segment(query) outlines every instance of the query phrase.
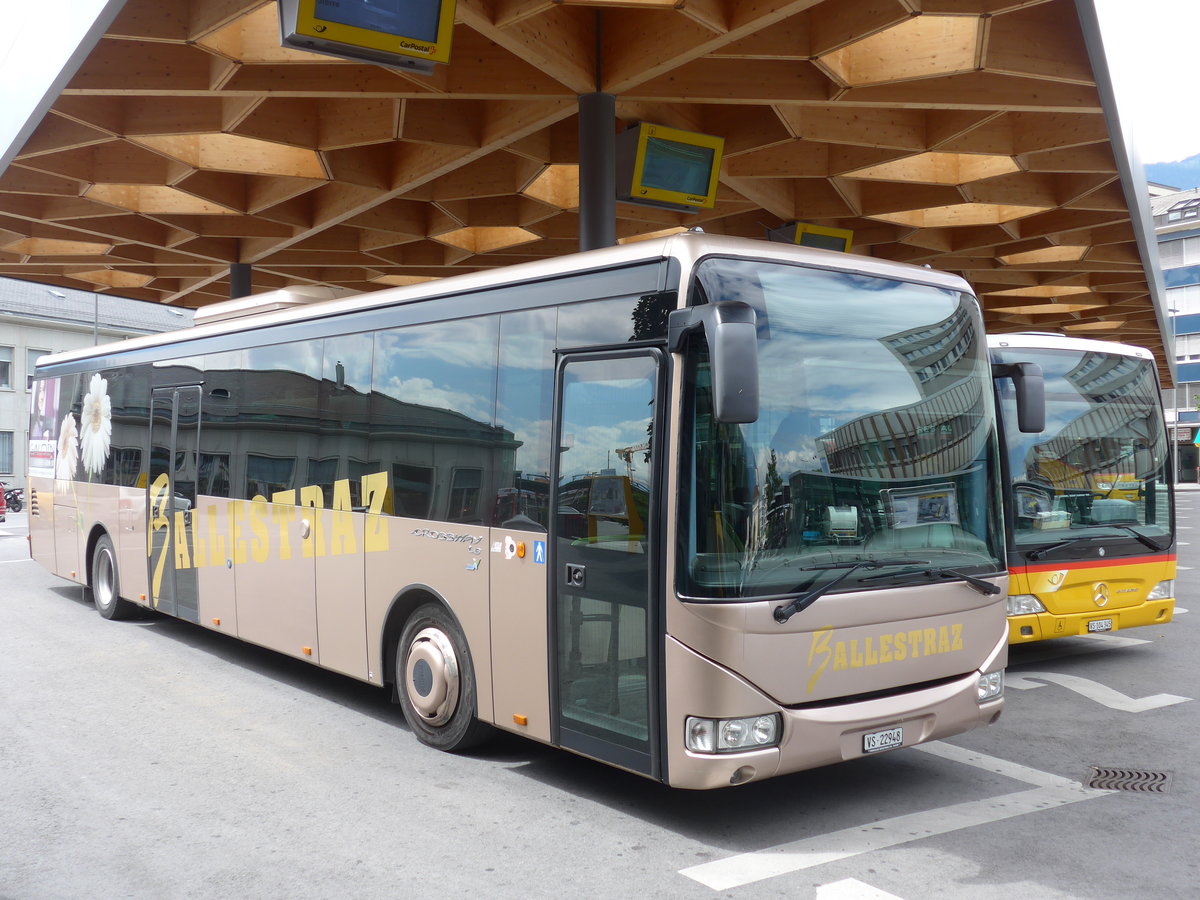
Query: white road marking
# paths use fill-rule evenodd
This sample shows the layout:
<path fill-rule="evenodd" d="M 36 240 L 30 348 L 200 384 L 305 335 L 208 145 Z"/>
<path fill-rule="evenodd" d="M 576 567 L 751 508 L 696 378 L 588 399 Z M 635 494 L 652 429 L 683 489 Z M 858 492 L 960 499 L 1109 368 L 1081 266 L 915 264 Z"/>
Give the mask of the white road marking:
<path fill-rule="evenodd" d="M 1193 568 L 1194 567 L 1186 566 L 1181 566 L 1177 565 L 1177 571 L 1183 571 L 1192 570 Z"/>
<path fill-rule="evenodd" d="M 933 742 L 912 748 L 956 762 L 974 766 L 1032 784 L 1034 788 L 877 821 L 683 869 L 680 873 L 715 890 L 727 890 L 779 875 L 790 873 L 924 838 L 1103 796 L 1113 792 L 1082 787 L 1078 782 L 940 742 Z"/>
<path fill-rule="evenodd" d="M 835 882 L 818 886 L 816 890 L 816 900 L 903 900 L 897 896 L 872 886 L 853 878 L 848 878 Z"/>
<path fill-rule="evenodd" d="M 1176 606 L 1174 609 L 1174 615 L 1186 614 L 1190 611 L 1186 608 Z"/>
<path fill-rule="evenodd" d="M 1065 644 L 1060 640 L 1051 640 L 1028 645 L 1021 645 L 1018 659 L 1014 659 L 1014 650 L 1010 647 L 1010 664 L 1027 665 L 1105 650 L 1115 649 L 1149 643 L 1147 639 L 1133 638 L 1112 634 L 1096 634 L 1084 636 L 1078 636 L 1078 640 Z"/>
<path fill-rule="evenodd" d="M 1114 648 L 1132 646 L 1151 642 L 1145 639 L 1128 637 L 1112 634 L 1100 634 L 1084 636 L 1085 640 Z"/>
<path fill-rule="evenodd" d="M 1163 693 L 1140 698 L 1133 698 L 1092 680 L 1066 674 L 1042 672 L 1007 672 L 1005 679 L 1006 687 L 1024 690 L 1042 687 L 1041 682 L 1053 683 L 1068 689 L 1109 708 L 1126 712 L 1138 713 L 1192 700 L 1192 698 Z"/>
<path fill-rule="evenodd" d="M 0 560 L 0 564 L 14 563 L 27 562 L 31 562 L 35 561 L 31 558 L 21 558 L 23 559 L 5 560 Z"/>

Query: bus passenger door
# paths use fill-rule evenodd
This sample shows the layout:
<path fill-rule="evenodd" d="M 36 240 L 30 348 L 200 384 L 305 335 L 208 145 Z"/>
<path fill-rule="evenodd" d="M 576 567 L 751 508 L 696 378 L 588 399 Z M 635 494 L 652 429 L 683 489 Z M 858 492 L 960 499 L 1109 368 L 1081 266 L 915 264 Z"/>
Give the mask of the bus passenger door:
<path fill-rule="evenodd" d="M 152 394 L 148 492 L 147 497 L 148 572 L 152 608 L 191 621 L 198 622 L 198 597 L 192 524 L 196 500 L 196 479 L 201 387 L 197 385 L 155 389 Z"/>
<path fill-rule="evenodd" d="M 652 349 L 601 354 L 574 354 L 563 358 L 557 371 L 557 451 L 551 521 L 550 659 L 552 675 L 552 735 L 554 742 L 584 754 L 653 776 L 659 772 L 657 719 L 660 613 L 657 601 L 658 513 L 655 491 L 661 355 Z"/>

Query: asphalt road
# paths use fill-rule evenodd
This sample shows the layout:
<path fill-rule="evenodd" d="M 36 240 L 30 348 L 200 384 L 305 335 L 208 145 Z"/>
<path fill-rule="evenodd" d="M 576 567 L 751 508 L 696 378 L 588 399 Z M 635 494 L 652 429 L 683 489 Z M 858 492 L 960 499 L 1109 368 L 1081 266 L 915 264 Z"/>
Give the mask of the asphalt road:
<path fill-rule="evenodd" d="M 1180 495 L 1179 611 L 1171 625 L 1016 648 L 1009 671 L 1006 712 L 997 725 L 941 743 L 732 789 L 698 793 L 671 790 L 568 754 L 505 736 L 473 756 L 447 756 L 418 745 L 383 691 L 184 623 L 151 614 L 129 622 L 104 622 L 79 590 L 27 560 L 24 512 L 0 525 L 0 892 L 2 900 L 97 898 L 477 898 L 780 897 L 831 900 L 901 898 L 1191 898 L 1200 882 L 1200 816 L 1195 773 L 1200 734 L 1200 674 L 1195 664 L 1198 615 L 1186 612 L 1200 589 L 1200 544 L 1192 547 L 1200 491 Z M 1093 767 L 1160 779 L 1161 791 L 1088 789 Z"/>

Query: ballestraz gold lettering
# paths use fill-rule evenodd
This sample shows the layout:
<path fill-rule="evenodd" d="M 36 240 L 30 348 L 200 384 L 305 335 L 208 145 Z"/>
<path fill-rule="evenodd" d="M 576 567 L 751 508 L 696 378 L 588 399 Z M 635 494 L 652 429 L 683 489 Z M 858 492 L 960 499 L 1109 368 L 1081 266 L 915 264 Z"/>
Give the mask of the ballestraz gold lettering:
<path fill-rule="evenodd" d="M 808 658 L 809 679 L 806 692 L 811 693 L 826 670 L 830 668 L 835 672 L 869 667 L 959 651 L 963 649 L 962 625 L 957 623 L 930 628 L 925 628 L 845 640 L 835 640 L 832 626 L 813 631 Z"/>
<path fill-rule="evenodd" d="M 385 510 L 388 493 L 388 473 L 380 472 L 362 476 L 359 487 L 366 509 L 353 506 L 350 479 L 334 481 L 328 508 L 322 487 L 315 484 L 273 493 L 270 498 L 258 494 L 249 500 L 226 499 L 215 502 L 204 501 L 189 510 L 172 510 L 169 473 L 159 474 L 149 488 L 149 526 L 147 530 L 147 555 L 152 561 L 151 596 L 154 607 L 158 605 L 167 560 L 173 558 L 175 570 L 195 569 L 293 559 L 298 551 L 302 558 L 357 554 L 358 540 L 352 513 L 365 512 L 363 548 L 367 553 L 389 550 Z M 293 541 L 290 526 L 300 517 L 311 519 L 311 528 L 306 536 Z M 322 512 L 328 517 L 328 527 L 323 526 Z"/>

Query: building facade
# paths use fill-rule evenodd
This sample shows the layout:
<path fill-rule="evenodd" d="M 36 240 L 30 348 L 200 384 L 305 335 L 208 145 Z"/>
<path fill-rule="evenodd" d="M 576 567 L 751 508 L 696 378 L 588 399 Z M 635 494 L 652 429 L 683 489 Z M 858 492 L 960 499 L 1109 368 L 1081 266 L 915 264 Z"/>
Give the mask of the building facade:
<path fill-rule="evenodd" d="M 1151 197 L 1151 204 L 1168 308 L 1171 318 L 1177 368 L 1177 386 L 1164 391 L 1164 408 L 1176 447 L 1177 478 L 1181 481 L 1196 482 L 1200 463 L 1200 449 L 1195 444 L 1200 424 L 1200 188 Z"/>
<path fill-rule="evenodd" d="M 48 354 L 192 326 L 192 310 L 13 279 L 0 279 L 0 482 L 21 487 L 25 484 L 32 379 L 37 358 Z"/>

